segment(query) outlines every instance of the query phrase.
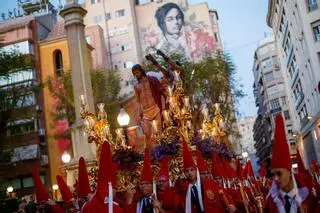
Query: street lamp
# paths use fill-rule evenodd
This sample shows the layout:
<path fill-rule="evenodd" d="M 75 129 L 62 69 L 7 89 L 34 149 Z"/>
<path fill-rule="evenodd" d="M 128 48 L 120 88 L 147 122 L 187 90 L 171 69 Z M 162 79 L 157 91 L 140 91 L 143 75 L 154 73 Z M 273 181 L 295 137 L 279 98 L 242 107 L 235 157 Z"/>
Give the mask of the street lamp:
<path fill-rule="evenodd" d="M 7 187 L 7 192 L 10 198 L 11 198 L 11 195 L 13 191 L 13 187 L 12 186 L 8 186 L 10 187 Z"/>
<path fill-rule="evenodd" d="M 120 126 L 123 128 L 125 137 L 125 144 L 128 145 L 128 139 L 127 128 L 130 121 L 130 118 L 127 112 L 125 111 L 124 107 L 121 106 L 120 111 L 117 117 L 117 120 Z"/>
<path fill-rule="evenodd" d="M 248 152 L 243 152 L 242 155 L 245 159 L 248 157 Z"/>
<path fill-rule="evenodd" d="M 66 151 L 64 151 L 61 157 L 61 158 L 64 164 L 65 163 L 69 163 L 71 161 L 71 157 L 69 153 Z"/>
<path fill-rule="evenodd" d="M 52 188 L 54 192 L 54 199 L 57 200 L 57 191 L 59 187 L 57 184 L 53 184 L 52 187 Z"/>

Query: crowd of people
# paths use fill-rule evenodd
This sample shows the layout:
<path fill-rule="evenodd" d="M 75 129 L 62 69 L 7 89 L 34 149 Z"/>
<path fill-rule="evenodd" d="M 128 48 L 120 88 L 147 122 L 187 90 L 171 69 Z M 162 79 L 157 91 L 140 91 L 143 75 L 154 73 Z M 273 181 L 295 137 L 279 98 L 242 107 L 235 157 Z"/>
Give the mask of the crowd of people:
<path fill-rule="evenodd" d="M 206 162 L 198 149 L 193 153 L 190 149 L 190 145 L 182 139 L 182 150 L 184 178 L 174 179 L 170 176 L 170 158 L 166 155 L 161 162 L 161 168 L 158 174 L 154 174 L 149 149 L 145 148 L 143 167 L 138 186 L 129 183 L 123 188 L 127 190 L 118 193 L 116 189 L 117 179 L 117 167 L 113 161 L 110 146 L 108 142 L 103 143 L 99 165 L 99 170 L 95 188 L 93 192 L 89 182 L 86 164 L 82 157 L 79 161 L 78 180 L 74 187 L 74 191 L 66 184 L 61 176 L 57 175 L 57 180 L 63 201 L 55 201 L 51 199 L 43 184 L 37 171 L 33 171 L 33 175 L 36 191 L 37 208 L 33 212 L 81 212 L 85 213 L 102 212 L 148 213 L 173 212 L 199 213 L 206 212 L 277 212 L 281 213 L 302 212 L 320 212 L 320 187 L 318 183 L 319 167 L 314 163 L 312 171 L 306 169 L 298 152 L 298 171 L 293 171 L 282 115 L 278 115 L 275 121 L 276 123 L 272 153 L 271 172 L 272 178 L 266 178 L 266 167 L 262 165 L 258 177 L 254 176 L 250 161 L 247 161 L 243 168 L 239 160 L 234 161 L 217 156 L 213 151 L 211 166 Z M 193 157 L 196 157 L 196 162 Z"/>

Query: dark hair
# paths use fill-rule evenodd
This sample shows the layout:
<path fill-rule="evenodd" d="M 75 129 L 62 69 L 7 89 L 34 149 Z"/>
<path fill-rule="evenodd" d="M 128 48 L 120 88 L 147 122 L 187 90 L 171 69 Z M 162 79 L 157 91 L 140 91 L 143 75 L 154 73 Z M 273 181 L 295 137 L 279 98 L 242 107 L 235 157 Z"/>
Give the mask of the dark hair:
<path fill-rule="evenodd" d="M 142 66 L 139 64 L 135 64 L 132 68 L 132 72 L 135 70 L 139 70 L 142 74 L 142 75 L 146 76 L 146 73 Z"/>
<path fill-rule="evenodd" d="M 157 23 L 160 28 L 164 34 L 165 30 L 166 32 L 165 17 L 170 10 L 174 8 L 178 10 L 181 15 L 182 19 L 182 23 L 184 26 L 184 14 L 181 9 L 177 4 L 173 3 L 167 3 L 162 6 L 158 8 L 155 14 L 155 18 L 157 19 Z"/>

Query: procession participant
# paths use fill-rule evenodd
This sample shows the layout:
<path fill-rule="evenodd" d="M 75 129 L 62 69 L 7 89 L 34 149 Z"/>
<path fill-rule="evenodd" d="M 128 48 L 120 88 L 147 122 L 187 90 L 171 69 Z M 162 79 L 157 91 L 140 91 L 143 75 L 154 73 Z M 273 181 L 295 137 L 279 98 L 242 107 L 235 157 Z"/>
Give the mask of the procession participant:
<path fill-rule="evenodd" d="M 200 174 L 200 178 L 203 180 L 207 179 L 211 179 L 212 181 L 213 177 L 212 179 L 212 174 L 210 172 L 207 164 L 203 158 L 201 153 L 199 149 L 197 148 L 199 147 L 196 147 L 196 151 L 197 167 L 198 169 Z"/>
<path fill-rule="evenodd" d="M 161 129 L 161 120 L 162 108 L 163 110 L 161 98 L 165 94 L 159 81 L 156 77 L 151 76 L 147 76 L 146 72 L 140 64 L 137 64 L 132 67 L 132 72 L 138 82 L 134 87 L 135 94 L 137 103 L 137 122 L 142 126 L 144 133 L 146 137 L 147 148 L 150 148 L 151 144 L 152 125 L 152 121 L 156 120 L 159 129 Z"/>
<path fill-rule="evenodd" d="M 169 175 L 169 159 L 166 155 L 162 160 L 161 162 L 161 166 L 158 177 L 157 184 L 157 197 L 161 204 L 161 210 L 160 212 L 168 213 L 179 212 L 183 212 L 183 208 L 181 200 L 175 189 L 172 185 Z"/>
<path fill-rule="evenodd" d="M 231 200 L 227 200 L 223 190 L 218 185 L 215 181 L 211 180 L 201 180 L 200 177 L 199 171 L 193 160 L 192 155 L 185 141 L 183 141 L 183 155 L 184 171 L 187 178 L 188 184 L 184 198 L 185 204 L 184 203 L 186 213 L 191 213 L 195 212 L 199 213 L 208 212 L 235 212 L 236 209 Z"/>
<path fill-rule="evenodd" d="M 77 203 L 73 196 L 72 192 L 63 179 L 60 175 L 57 175 L 56 177 L 57 183 L 59 187 L 60 192 L 63 202 L 63 208 L 68 212 L 77 212 L 76 203 L 77 205 Z"/>
<path fill-rule="evenodd" d="M 103 142 L 101 150 L 100 160 L 99 167 L 98 175 L 97 186 L 96 190 L 92 197 L 83 205 L 81 212 L 84 213 L 111 212 L 116 213 L 122 213 L 123 209 L 113 199 L 113 193 L 115 192 L 114 188 L 116 184 L 115 173 L 115 168 L 112 162 L 112 156 L 109 143 L 107 142 Z"/>
<path fill-rule="evenodd" d="M 139 189 L 141 194 L 141 196 L 138 201 L 133 200 L 134 194 L 128 194 L 127 200 L 127 204 L 125 206 L 125 212 L 128 213 L 134 213 L 132 212 L 141 213 L 150 213 L 159 212 L 160 210 L 160 203 L 156 198 L 155 192 L 153 190 L 153 177 L 151 165 L 150 153 L 148 148 L 146 148 L 144 154 L 143 170 L 142 171 L 139 185 Z"/>
<path fill-rule="evenodd" d="M 214 180 L 222 187 L 224 187 L 224 179 L 223 181 L 224 175 L 222 171 L 221 165 L 219 161 L 219 159 L 214 152 L 213 150 L 212 155 L 212 159 L 211 157 L 212 162 L 211 167 L 211 173 L 213 177 Z"/>
<path fill-rule="evenodd" d="M 49 195 L 45 188 L 45 187 L 42 182 L 39 173 L 34 168 L 32 172 L 34 184 L 36 192 L 36 198 L 39 209 L 46 209 L 50 211 L 48 212 L 58 213 L 62 213 L 64 212 L 62 208 L 57 204 L 56 204 L 54 200 L 50 199 Z"/>
<path fill-rule="evenodd" d="M 76 207 L 79 209 L 81 209 L 84 203 L 92 197 L 92 192 L 90 184 L 87 170 L 86 163 L 83 157 L 80 157 L 79 161 L 78 162 L 78 180 L 76 186 L 77 202 Z"/>
<path fill-rule="evenodd" d="M 273 178 L 273 182 L 268 194 L 266 203 L 265 208 L 265 212 L 295 213 L 298 212 L 312 212 L 312 209 L 310 209 L 310 203 L 311 195 L 308 189 L 303 182 L 303 179 L 293 174 L 292 169 L 292 162 L 290 156 L 289 149 L 287 141 L 283 118 L 281 115 L 277 115 L 275 119 L 275 123 L 274 140 L 272 148 L 272 154 L 271 171 Z"/>

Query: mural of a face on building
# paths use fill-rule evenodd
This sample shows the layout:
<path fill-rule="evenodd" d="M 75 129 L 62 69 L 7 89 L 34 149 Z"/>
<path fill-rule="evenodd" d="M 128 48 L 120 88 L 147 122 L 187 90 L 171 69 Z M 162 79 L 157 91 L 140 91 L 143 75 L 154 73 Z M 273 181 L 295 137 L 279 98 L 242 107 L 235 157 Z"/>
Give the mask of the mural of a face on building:
<path fill-rule="evenodd" d="M 184 24 L 184 15 L 182 11 L 179 7 L 179 6 L 174 3 L 168 3 L 157 9 L 155 16 L 157 20 L 158 25 L 162 31 L 162 32 L 165 37 L 170 36 L 177 38 L 181 36 L 181 29 Z"/>
<path fill-rule="evenodd" d="M 180 7 L 177 3 L 172 2 L 168 2 L 161 5 L 154 3 L 154 7 L 149 8 L 139 7 L 138 17 L 139 21 L 142 49 L 147 53 L 153 53 L 154 48 L 160 49 L 167 54 L 177 53 L 185 57 L 190 60 L 197 60 L 202 58 L 205 54 L 214 52 L 216 50 L 216 46 L 212 29 L 208 16 L 202 15 L 206 12 L 208 12 L 208 8 L 206 6 L 196 7 L 189 6 L 189 7 L 184 6 Z M 156 18 L 154 19 L 149 19 L 150 15 Z"/>

